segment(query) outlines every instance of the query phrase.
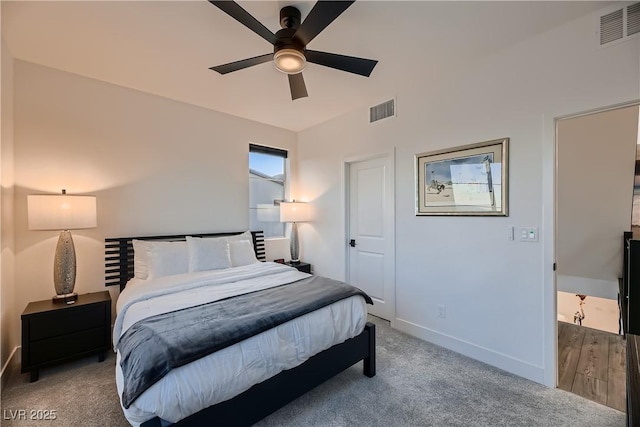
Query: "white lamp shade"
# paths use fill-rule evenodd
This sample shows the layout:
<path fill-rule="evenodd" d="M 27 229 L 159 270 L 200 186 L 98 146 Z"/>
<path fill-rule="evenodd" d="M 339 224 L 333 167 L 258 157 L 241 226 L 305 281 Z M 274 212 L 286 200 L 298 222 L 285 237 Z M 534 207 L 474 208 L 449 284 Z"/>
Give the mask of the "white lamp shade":
<path fill-rule="evenodd" d="M 280 222 L 305 222 L 309 220 L 309 207 L 308 203 L 302 202 L 280 202 Z"/>
<path fill-rule="evenodd" d="M 96 203 L 96 196 L 79 196 L 62 194 L 64 195 L 28 195 L 28 226 L 30 230 L 67 230 L 74 229 L 93 228 L 97 226 Z"/>

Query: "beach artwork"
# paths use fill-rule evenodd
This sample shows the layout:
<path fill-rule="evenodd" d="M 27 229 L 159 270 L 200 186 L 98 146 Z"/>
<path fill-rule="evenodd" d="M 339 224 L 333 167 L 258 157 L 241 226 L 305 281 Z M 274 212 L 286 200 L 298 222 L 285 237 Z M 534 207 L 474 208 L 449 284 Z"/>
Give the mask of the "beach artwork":
<path fill-rule="evenodd" d="M 503 203 L 503 193 L 505 177 L 503 163 L 506 158 L 506 139 L 487 145 L 474 145 L 460 148 L 450 152 L 425 153 L 416 157 L 418 175 L 417 214 L 461 214 L 465 215 L 484 214 L 506 215 Z"/>

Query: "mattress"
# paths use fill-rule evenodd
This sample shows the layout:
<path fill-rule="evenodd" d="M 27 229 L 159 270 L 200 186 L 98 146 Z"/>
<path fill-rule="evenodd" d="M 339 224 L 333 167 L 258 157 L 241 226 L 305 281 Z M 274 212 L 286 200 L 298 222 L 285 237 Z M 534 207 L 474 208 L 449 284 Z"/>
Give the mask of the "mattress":
<path fill-rule="evenodd" d="M 128 408 L 123 410 L 126 418 L 134 426 L 157 416 L 168 422 L 175 422 L 207 407 L 229 399 L 284 370 L 298 366 L 314 355 L 361 333 L 366 322 L 366 304 L 363 297 L 355 296 L 337 302 L 295 319 L 169 372 L 164 378 L 149 388 Z M 134 323 L 147 317 L 179 309 L 296 281 L 310 276 L 291 267 L 267 262 L 232 268 L 161 277 L 149 280 L 132 279 L 119 297 L 116 308 L 117 315 L 114 327 L 114 349 L 120 336 Z M 120 354 L 117 354 L 116 373 L 116 384 L 121 397 L 124 383 L 120 364 Z"/>

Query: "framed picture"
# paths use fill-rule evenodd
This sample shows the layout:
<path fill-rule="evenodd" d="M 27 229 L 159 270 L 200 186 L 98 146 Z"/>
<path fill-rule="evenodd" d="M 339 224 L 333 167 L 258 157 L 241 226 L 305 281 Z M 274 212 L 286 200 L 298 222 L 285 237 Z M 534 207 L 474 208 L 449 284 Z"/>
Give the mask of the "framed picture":
<path fill-rule="evenodd" d="M 449 149 L 419 154 L 415 156 L 416 174 L 416 215 L 508 216 L 508 151 L 509 137 Z"/>

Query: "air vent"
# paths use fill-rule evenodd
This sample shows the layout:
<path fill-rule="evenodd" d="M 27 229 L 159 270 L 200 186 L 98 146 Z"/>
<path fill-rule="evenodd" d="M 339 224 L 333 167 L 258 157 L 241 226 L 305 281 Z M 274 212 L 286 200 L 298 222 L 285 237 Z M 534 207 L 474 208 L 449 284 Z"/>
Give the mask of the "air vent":
<path fill-rule="evenodd" d="M 623 25 L 623 8 L 616 11 L 600 17 L 600 45 L 602 45 L 624 38 Z"/>
<path fill-rule="evenodd" d="M 369 123 L 373 123 L 380 120 L 391 117 L 395 117 L 395 98 L 390 100 L 374 106 L 370 107 L 369 114 Z"/>
<path fill-rule="evenodd" d="M 632 36 L 640 34 L 640 3 L 634 3 L 623 7 L 617 6 L 607 8 L 601 11 L 598 15 L 598 41 L 600 46 L 606 46 L 629 39 Z"/>
<path fill-rule="evenodd" d="M 640 2 L 632 5 L 627 8 L 627 36 L 629 36 L 640 33 Z"/>

